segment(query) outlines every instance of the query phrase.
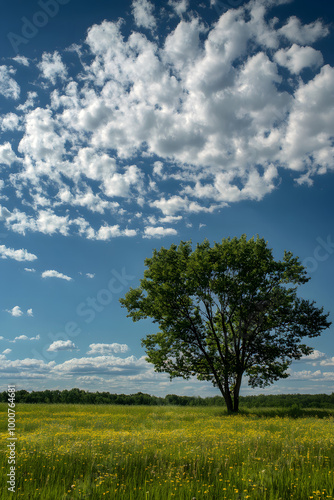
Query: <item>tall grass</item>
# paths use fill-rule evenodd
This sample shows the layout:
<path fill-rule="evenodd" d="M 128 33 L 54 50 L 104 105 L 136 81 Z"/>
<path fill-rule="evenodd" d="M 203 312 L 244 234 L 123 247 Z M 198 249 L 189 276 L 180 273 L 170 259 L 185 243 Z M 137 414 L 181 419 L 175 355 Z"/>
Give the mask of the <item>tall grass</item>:
<path fill-rule="evenodd" d="M 287 416 L 267 415 L 265 411 L 247 412 L 237 416 L 228 416 L 220 407 L 161 407 L 50 405 L 17 405 L 17 472 L 15 497 L 31 499 L 40 498 L 48 500 L 81 499 L 167 500 L 220 499 L 302 500 L 323 498 L 334 499 L 334 416 L 293 418 Z M 7 491 L 6 474 L 9 468 L 5 454 L 7 433 L 5 418 L 1 420 L 1 499 L 15 496 Z M 8 411 L 3 403 L 0 407 L 3 414 Z"/>

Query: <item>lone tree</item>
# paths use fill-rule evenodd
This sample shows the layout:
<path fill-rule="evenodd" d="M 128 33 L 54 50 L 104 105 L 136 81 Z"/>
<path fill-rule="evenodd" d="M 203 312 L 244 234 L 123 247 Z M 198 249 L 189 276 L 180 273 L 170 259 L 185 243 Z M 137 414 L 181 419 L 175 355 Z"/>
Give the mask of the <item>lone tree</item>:
<path fill-rule="evenodd" d="M 332 323 L 327 321 L 328 315 L 323 313 L 323 308 L 317 308 L 313 302 L 297 297 L 297 287 L 309 281 L 305 269 L 293 254 L 285 251 L 282 261 L 276 261 L 263 238 L 249 239 L 244 235 L 240 238 L 223 239 L 221 244 L 216 243 L 211 248 L 207 239 L 192 251 L 191 242 L 181 242 L 179 246 L 173 245 L 168 249 L 154 250 L 152 257 L 145 260 L 146 270 L 138 288 L 130 290 L 120 302 L 134 322 L 149 317 L 159 325 L 159 331 L 144 338 L 141 344 L 146 347 L 147 360 L 154 364 L 155 371 L 168 373 L 171 379 L 180 376 L 187 379 L 194 375 L 200 380 L 211 381 L 222 393 L 229 413 L 238 412 L 240 390 L 243 374 L 247 375 L 250 387 L 264 387 L 279 379 L 288 377 L 287 369 L 293 360 L 313 352 L 313 348 L 302 343 L 303 337 L 316 337 Z"/>

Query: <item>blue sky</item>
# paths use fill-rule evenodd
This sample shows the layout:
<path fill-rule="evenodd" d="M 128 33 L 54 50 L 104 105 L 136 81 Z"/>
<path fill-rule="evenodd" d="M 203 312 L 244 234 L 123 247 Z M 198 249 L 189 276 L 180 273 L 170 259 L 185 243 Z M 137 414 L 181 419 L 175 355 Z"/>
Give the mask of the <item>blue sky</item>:
<path fill-rule="evenodd" d="M 56 0 L 33 2 L 14 0 L 5 7 L 0 22 L 1 49 L 0 76 L 0 323 L 1 391 L 11 382 L 27 390 L 78 388 L 122 393 L 145 392 L 158 395 L 171 393 L 208 396 L 218 393 L 209 383 L 178 379 L 171 382 L 145 361 L 140 339 L 156 329 L 150 320 L 133 324 L 117 301 L 131 287 L 137 286 L 144 270 L 144 260 L 154 249 L 191 239 L 194 245 L 207 237 L 212 243 L 225 237 L 261 235 L 280 259 L 285 248 L 301 258 L 313 279 L 299 292 L 331 312 L 334 292 L 333 172 L 334 166 L 333 132 L 334 128 L 333 5 L 329 2 L 271 0 L 199 2 L 173 0 L 151 3 L 147 0 L 117 1 Z M 310 340 L 315 354 L 291 365 L 291 376 L 266 389 L 250 390 L 245 380 L 241 394 L 305 392 L 309 393 L 332 392 L 334 377 L 334 342 L 333 327 L 319 338 Z"/>

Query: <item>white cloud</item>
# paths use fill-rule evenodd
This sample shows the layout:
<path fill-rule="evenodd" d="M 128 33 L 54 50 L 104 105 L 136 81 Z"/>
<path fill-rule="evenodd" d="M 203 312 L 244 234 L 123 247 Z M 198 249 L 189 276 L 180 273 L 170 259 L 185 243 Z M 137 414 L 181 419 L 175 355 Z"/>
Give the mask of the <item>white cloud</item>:
<path fill-rule="evenodd" d="M 27 272 L 35 272 L 37 271 L 33 268 L 25 268 L 23 269 Z"/>
<path fill-rule="evenodd" d="M 69 281 L 73 280 L 72 279 L 72 278 L 66 275 L 55 270 L 47 270 L 42 273 L 42 278 L 57 278 Z"/>
<path fill-rule="evenodd" d="M 52 116 L 51 110 L 37 107 L 26 114 L 25 121 L 25 134 L 19 144 L 19 151 L 38 163 L 42 170 L 42 174 L 52 175 L 49 162 L 61 161 L 65 150 L 66 134 L 59 134 L 57 128 Z M 31 172 L 30 175 L 37 175 L 37 172 Z"/>
<path fill-rule="evenodd" d="M 21 359 L 17 359 L 13 361 L 6 360 L 1 363 L 0 367 L 0 371 L 3 377 L 6 373 L 11 379 L 12 374 L 15 373 L 15 377 L 21 377 L 27 379 L 29 375 L 33 378 L 37 378 L 40 376 L 44 378 L 49 375 L 55 364 L 54 360 L 53 362 L 46 363 L 42 360 L 29 358 Z"/>
<path fill-rule="evenodd" d="M 16 114 L 11 112 L 6 114 L 1 117 L 1 129 L 4 131 L 8 131 L 21 130 L 21 126 L 19 125 L 20 121 L 20 117 Z M 11 156 L 11 160 L 9 164 L 9 165 L 14 162 L 17 158 L 9 147 L 10 145 L 11 144 L 7 143 L 7 148 L 9 151 Z"/>
<path fill-rule="evenodd" d="M 149 29 L 154 29 L 156 26 L 156 22 L 154 16 L 153 17 L 154 5 L 148 0 L 133 0 L 132 5 L 132 11 L 135 21 L 136 25 L 139 27 L 143 27 Z"/>
<path fill-rule="evenodd" d="M 333 138 L 334 118 L 334 107 L 329 103 L 333 102 L 332 91 L 334 84 L 334 68 L 327 65 L 321 68 L 321 72 L 312 80 L 305 84 L 301 82 L 295 94 L 294 102 L 288 119 L 286 133 L 284 140 L 282 143 L 282 156 L 293 170 L 310 174 L 315 172 L 324 173 L 328 170 L 334 170 L 333 158 L 334 152 Z"/>
<path fill-rule="evenodd" d="M 17 341 L 27 341 L 25 340 L 31 341 L 40 340 L 40 335 L 38 335 L 34 337 L 29 337 L 26 335 L 22 335 L 15 337 L 14 340 L 13 340 L 9 342 L 15 343 Z"/>
<path fill-rule="evenodd" d="M 161 226 L 157 227 L 149 226 L 145 228 L 144 233 L 147 238 L 153 238 L 151 237 L 160 238 L 164 236 L 171 236 L 176 235 L 178 234 L 176 230 L 172 228 L 165 228 Z"/>
<path fill-rule="evenodd" d="M 107 241 L 115 237 L 124 236 L 131 237 L 136 236 L 137 232 L 136 230 L 131 229 L 127 229 L 121 230 L 119 226 L 119 225 L 110 226 L 106 225 L 100 227 L 95 236 L 95 239 L 105 241 Z"/>
<path fill-rule="evenodd" d="M 12 68 L 7 66 L 2 65 L 0 68 L 0 94 L 7 98 L 18 99 L 20 94 L 20 88 L 16 81 L 12 77 L 11 75 L 15 74 L 16 71 Z"/>
<path fill-rule="evenodd" d="M 189 0 L 169 0 L 168 3 L 175 11 L 177 14 L 177 15 L 181 16 L 188 10 L 189 6 Z"/>
<path fill-rule="evenodd" d="M 294 371 L 290 371 L 290 375 L 291 379 L 298 380 L 317 380 L 322 378 L 322 374 L 320 370 L 317 370 L 313 372 L 309 370 L 304 370 L 302 371 L 297 371 L 299 372 Z"/>
<path fill-rule="evenodd" d="M 276 52 L 275 56 L 275 60 L 282 66 L 287 67 L 291 73 L 298 74 L 305 68 L 316 68 L 320 67 L 323 63 L 323 57 L 320 51 L 315 50 L 311 47 L 301 47 L 295 44 L 288 49 L 282 49 Z"/>
<path fill-rule="evenodd" d="M 77 379 L 78 381 L 83 382 L 92 383 L 96 384 L 96 382 L 101 382 L 105 380 L 103 377 L 96 376 L 92 375 L 94 376 L 79 376 Z"/>
<path fill-rule="evenodd" d="M 202 24 L 197 19 L 193 19 L 189 22 L 181 21 L 172 33 L 167 36 L 164 47 L 163 55 L 167 61 L 177 68 L 178 70 L 189 71 L 192 64 L 196 63 L 200 56 L 205 56 L 200 46 L 200 34 L 205 32 L 206 30 Z M 157 166 L 160 162 L 156 162 Z"/>
<path fill-rule="evenodd" d="M 64 375 L 68 374 L 89 375 L 115 374 L 131 376 L 147 370 L 148 366 L 144 356 L 138 359 L 134 355 L 126 358 L 121 358 L 110 355 L 108 356 L 101 356 L 90 358 L 74 358 L 56 366 L 55 367 L 55 372 Z"/>
<path fill-rule="evenodd" d="M 23 312 L 19 306 L 15 306 L 10 310 L 5 310 L 14 317 L 19 317 L 23 315 L 24 314 Z"/>
<path fill-rule="evenodd" d="M 6 355 L 10 353 L 11 352 L 13 351 L 10 349 L 6 349 L 1 353 L 5 355 Z"/>
<path fill-rule="evenodd" d="M 73 342 L 69 340 L 67 341 L 63 341 L 59 340 L 52 343 L 47 350 L 48 351 L 52 352 L 65 351 L 69 351 L 76 350 L 77 348 Z"/>
<path fill-rule="evenodd" d="M 129 347 L 125 344 L 114 343 L 110 344 L 96 343 L 98 344 L 90 344 L 89 346 L 90 350 L 86 353 L 89 355 L 96 355 L 98 354 L 103 355 L 107 355 L 113 353 L 124 353 L 128 351 Z"/>
<path fill-rule="evenodd" d="M 9 142 L 5 142 L 7 143 L 0 145 L 0 164 L 10 166 L 18 159 L 15 153 L 13 152 L 11 144 Z"/>
<path fill-rule="evenodd" d="M 334 355 L 333 357 L 320 361 L 320 365 L 323 366 L 334 366 Z"/>
<path fill-rule="evenodd" d="M 27 94 L 27 98 L 25 102 L 24 103 L 17 106 L 16 109 L 16 110 L 25 112 L 29 109 L 34 106 L 35 101 L 38 96 L 37 92 L 33 91 L 29 91 Z"/>
<path fill-rule="evenodd" d="M 31 308 L 27 310 L 27 315 L 31 317 L 33 317 L 33 311 Z"/>
<path fill-rule="evenodd" d="M 181 211 L 190 213 L 211 212 L 219 205 L 215 205 L 210 207 L 201 206 L 198 202 L 189 200 L 187 197 L 183 197 L 176 195 L 168 199 L 162 198 L 161 199 L 151 203 L 151 206 L 160 209 L 165 216 L 169 217 Z M 190 188 L 185 190 L 190 192 L 194 191 Z M 225 203 L 222 203 L 221 206 L 225 206 Z M 197 194 L 201 197 L 201 192 Z"/>
<path fill-rule="evenodd" d="M 324 37 L 328 35 L 329 31 L 328 27 L 324 26 L 320 20 L 314 22 L 307 25 L 302 25 L 300 20 L 296 16 L 292 16 L 284 26 L 280 28 L 279 33 L 286 37 L 289 41 L 301 44 L 308 44 L 313 43 L 319 39 Z"/>
<path fill-rule="evenodd" d="M 35 340 L 40 340 L 40 335 L 36 335 L 38 336 L 32 337 L 31 336 L 29 340 L 32 340 L 30 341 Z"/>
<path fill-rule="evenodd" d="M 15 56 L 12 60 L 24 66 L 28 67 L 29 65 L 29 61 L 27 57 L 19 55 Z"/>
<path fill-rule="evenodd" d="M 86 277 L 90 279 L 93 279 L 95 277 L 95 273 L 86 273 Z"/>
<path fill-rule="evenodd" d="M 278 1 L 255 0 L 223 13 L 211 26 L 192 12 L 176 22 L 172 30 L 163 30 L 159 39 L 143 33 L 138 28 L 124 36 L 121 20 L 115 23 L 106 21 L 89 28 L 85 42 L 77 51 L 86 56 L 79 59 L 80 68 L 69 77 L 65 64 L 68 52 L 44 53 L 38 64 L 42 77 L 60 85 L 50 93 L 45 83 L 40 90 L 27 91 L 26 101 L 0 120 L 2 130 L 15 130 L 20 138 L 18 145 L 7 143 L 0 145 L 0 159 L 6 187 L 14 188 L 17 198 L 17 208 L 0 207 L 0 216 L 7 228 L 24 235 L 29 231 L 68 236 L 73 233 L 92 240 L 107 241 L 118 236 L 153 236 L 155 225 L 181 221 L 184 214 L 209 213 L 241 200 L 261 200 L 279 187 L 281 170 L 290 170 L 299 183 L 311 183 L 314 176 L 334 169 L 333 142 L 334 107 L 332 93 L 334 82 L 333 68 L 323 64 L 322 54 L 309 45 L 329 33 L 320 20 L 305 26 L 294 16 L 283 25 L 272 17 L 270 10 Z M 158 19 L 170 16 L 170 9 L 154 12 L 154 3 L 138 0 L 131 3 L 137 26 L 153 29 Z M 13 78 L 15 70 L 3 65 L 0 71 L 0 90 L 9 97 L 19 97 L 19 88 Z M 188 2 L 169 0 L 169 4 L 181 17 L 185 12 Z M 91 226 L 85 211 L 93 213 L 96 226 Z M 150 216 L 157 219 L 143 229 Z M 132 228 L 123 227 L 131 221 L 137 225 Z M 145 212 L 145 221 L 136 215 Z M 157 209 L 165 216 L 159 219 Z M 308 67 L 307 76 L 301 71 Z"/>
<path fill-rule="evenodd" d="M 321 360 L 327 357 L 326 354 L 320 351 L 315 349 L 311 354 L 307 356 L 303 356 L 301 359 L 301 361 L 308 361 L 312 362 Z"/>
<path fill-rule="evenodd" d="M 49 53 L 43 53 L 42 57 L 42 61 L 40 62 L 38 66 L 42 72 L 43 78 L 50 80 L 52 84 L 56 83 L 57 78 L 64 80 L 66 79 L 67 73 L 66 67 L 62 61 L 59 53 L 56 50 L 53 54 Z"/>
<path fill-rule="evenodd" d="M 181 215 L 179 216 L 166 215 L 165 217 L 160 217 L 159 220 L 160 223 L 175 223 L 180 221 L 184 218 Z"/>
<path fill-rule="evenodd" d="M 25 249 L 13 250 L 15 249 L 9 248 L 8 248 L 4 245 L 0 245 L 0 258 L 5 259 L 9 258 L 13 259 L 17 261 L 33 261 L 37 259 L 37 256 L 31 253 L 30 253 Z"/>
<path fill-rule="evenodd" d="M 52 384 L 67 383 L 69 388 L 76 386 L 83 387 L 90 386 L 102 388 L 110 391 L 130 393 L 138 392 L 138 383 L 144 391 L 156 394 L 176 393 L 187 394 L 197 394 L 199 390 L 204 397 L 210 391 L 214 392 L 209 382 L 201 382 L 191 379 L 185 387 L 183 379 L 171 383 L 166 374 L 155 373 L 152 365 L 145 361 L 145 357 L 137 358 L 133 356 L 122 358 L 114 356 L 101 356 L 90 358 L 74 358 L 57 365 L 54 361 L 48 363 L 38 359 L 21 359 L 13 361 L 7 360 L 4 354 L 0 367 L 1 378 L 12 378 L 15 373 L 15 379 L 33 379 L 35 391 L 39 380 L 43 389 L 47 380 Z"/>
<path fill-rule="evenodd" d="M 15 208 L 12 213 L 5 207 L 0 207 L 0 220 L 5 220 L 6 227 L 9 228 L 15 232 L 25 235 L 27 231 L 38 232 L 49 234 L 59 233 L 65 235 L 65 236 L 69 234 L 69 225 L 75 221 L 69 221 L 69 216 L 58 216 L 51 209 L 44 210 L 40 210 L 36 218 L 25 213 Z"/>

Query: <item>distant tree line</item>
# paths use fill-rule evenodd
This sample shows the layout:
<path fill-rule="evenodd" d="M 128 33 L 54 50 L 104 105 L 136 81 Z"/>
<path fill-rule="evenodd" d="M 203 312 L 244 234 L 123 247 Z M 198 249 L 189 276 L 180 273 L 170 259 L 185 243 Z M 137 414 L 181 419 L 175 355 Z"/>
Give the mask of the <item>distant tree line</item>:
<path fill-rule="evenodd" d="M 200 396 L 181 396 L 173 394 L 162 397 L 153 396 L 140 392 L 128 395 L 124 394 L 112 394 L 108 392 L 97 392 L 93 393 L 75 388 L 70 390 L 49 390 L 29 392 L 25 390 L 18 390 L 16 393 L 16 403 L 74 404 L 103 404 L 126 405 L 150 405 L 205 406 L 225 406 L 224 397 L 218 396 L 201 398 Z M 288 408 L 294 406 L 301 408 L 334 408 L 334 392 L 330 394 L 291 394 L 240 396 L 240 405 L 244 408 Z M 0 394 L 0 402 L 7 402 L 9 394 L 5 391 Z"/>

